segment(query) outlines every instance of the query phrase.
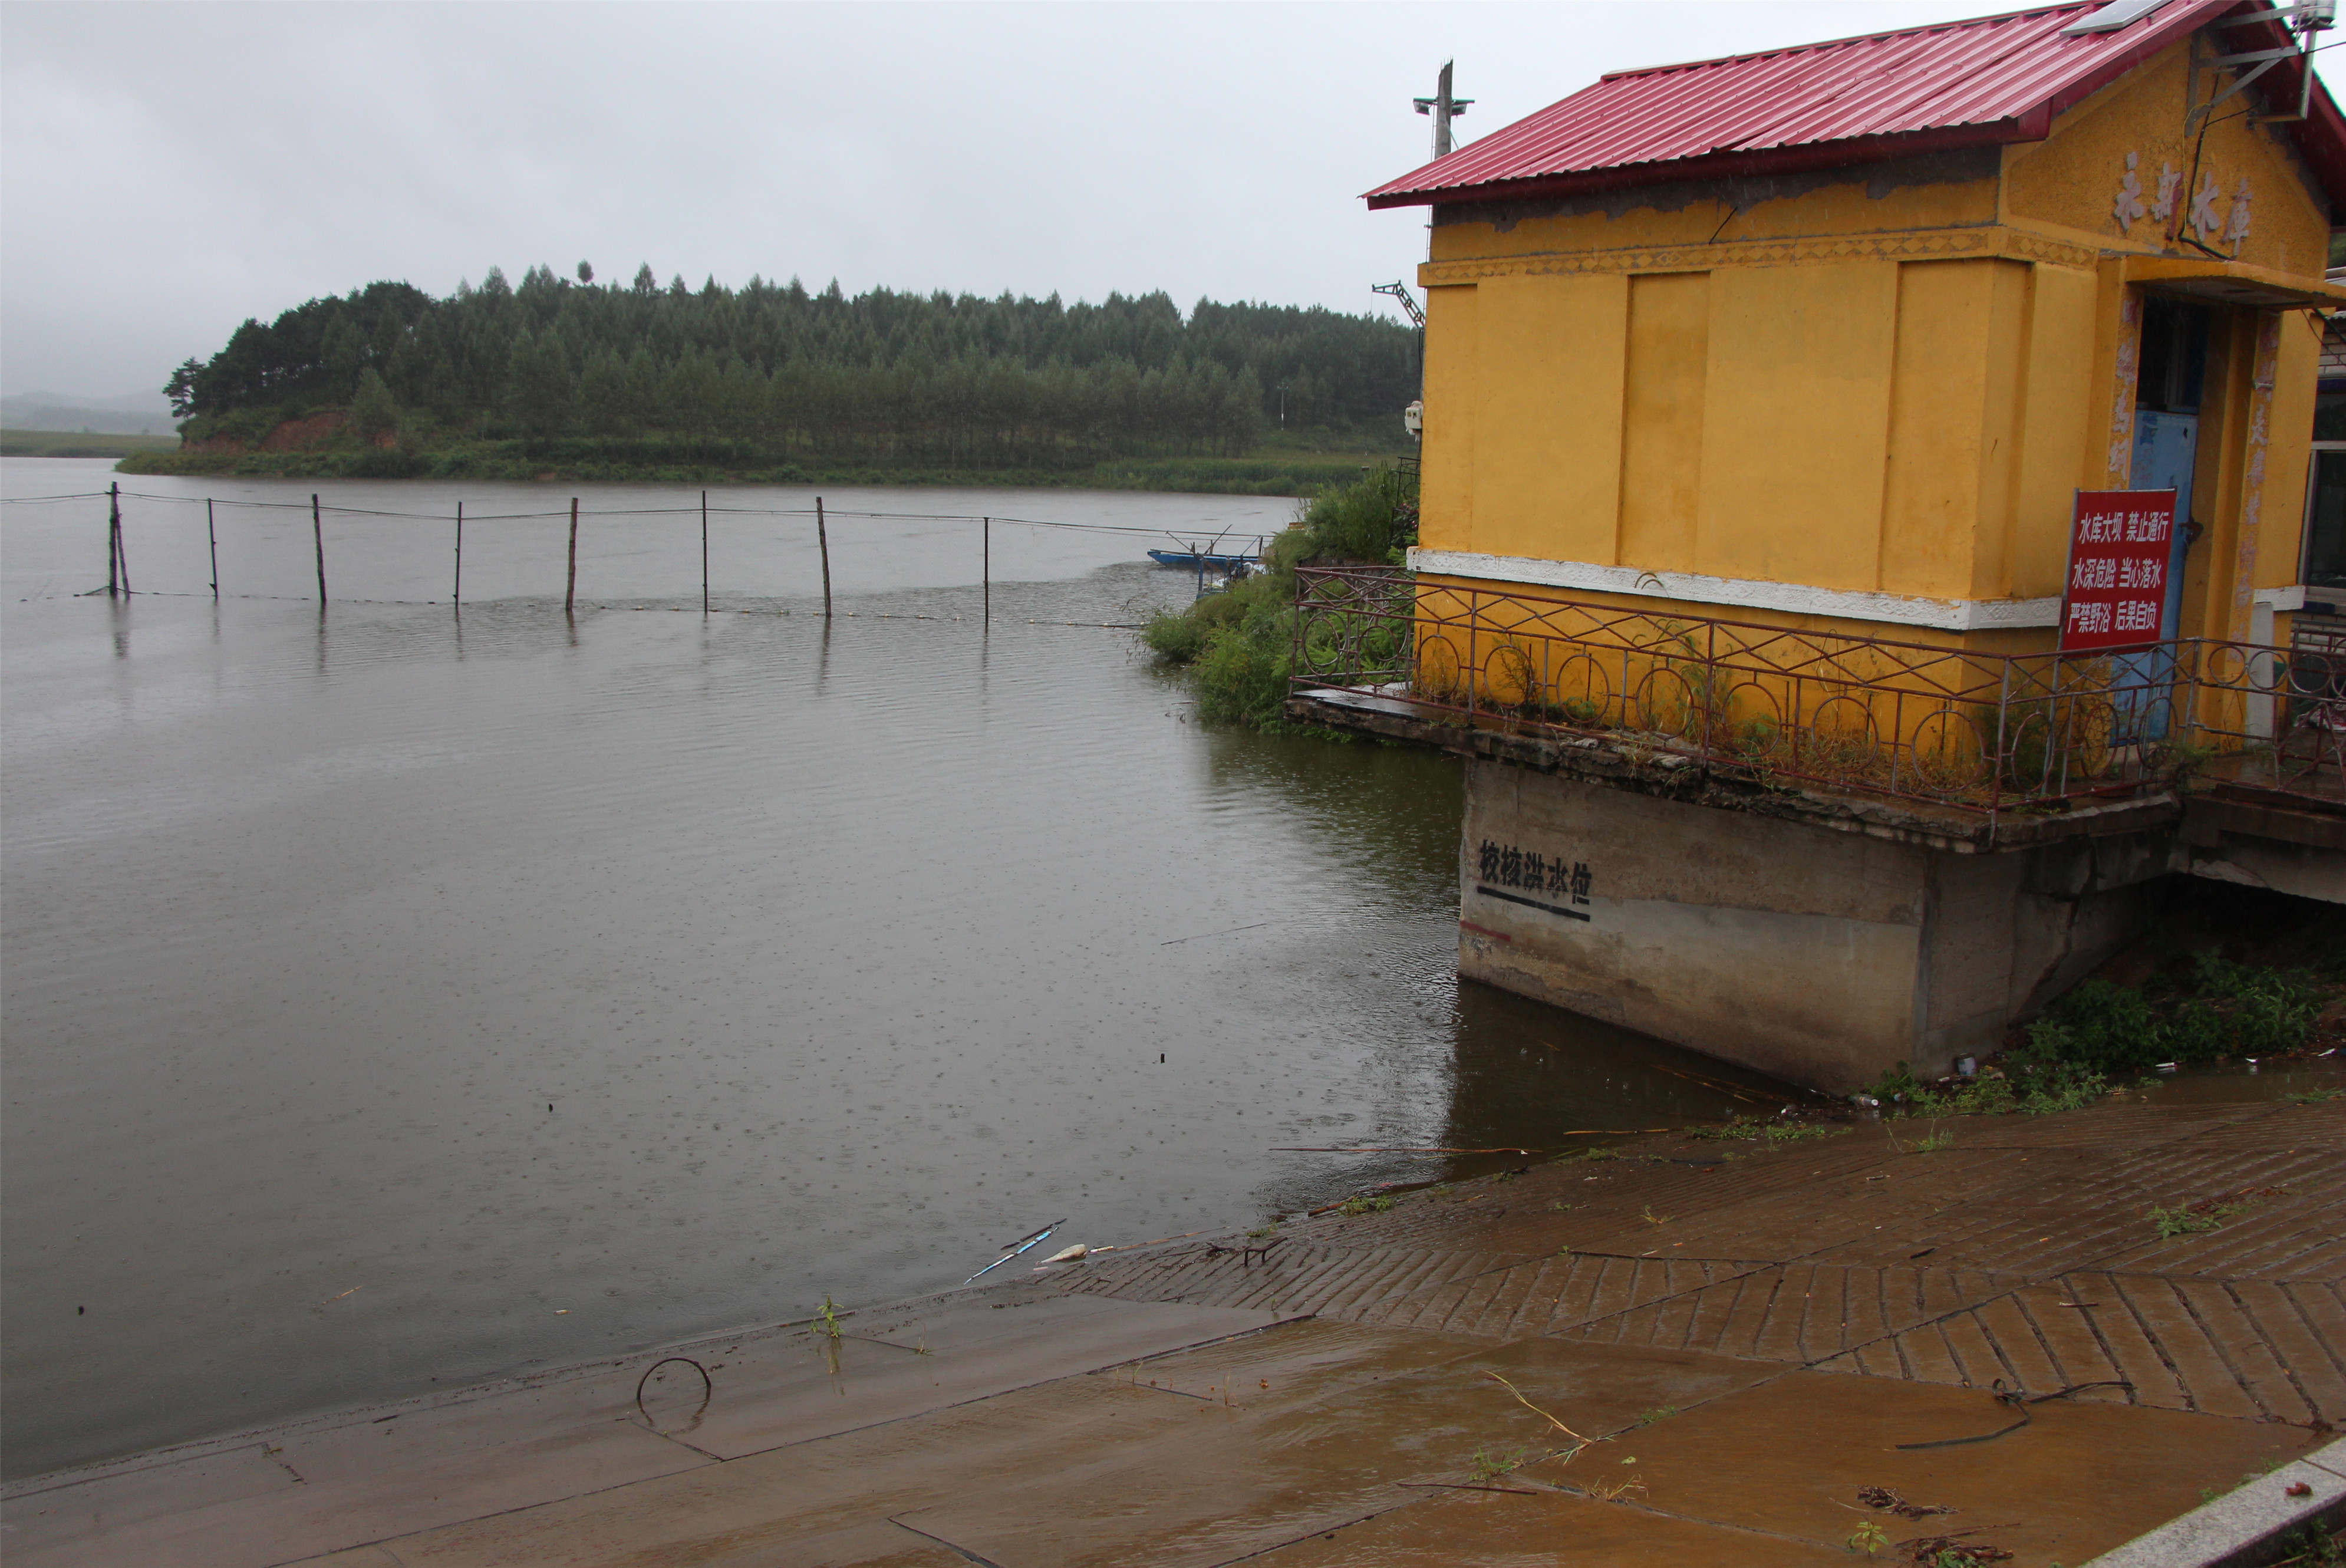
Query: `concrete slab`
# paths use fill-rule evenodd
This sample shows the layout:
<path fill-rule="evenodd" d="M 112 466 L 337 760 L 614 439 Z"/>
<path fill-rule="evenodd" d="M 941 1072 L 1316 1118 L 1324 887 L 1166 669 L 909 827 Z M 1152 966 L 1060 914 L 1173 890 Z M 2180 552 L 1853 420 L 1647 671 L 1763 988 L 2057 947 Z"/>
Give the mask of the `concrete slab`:
<path fill-rule="evenodd" d="M 1735 1564 L 1737 1568 L 1801 1568 L 1851 1561 L 1844 1551 L 1682 1519 L 1620 1503 L 1599 1503 L 1582 1497 L 1508 1492 L 1447 1492 L 1345 1528 L 1275 1550 L 1251 1560 L 1258 1568 L 1454 1568 L 1467 1563 L 1481 1568 L 1553 1568 L 1556 1564 Z"/>
<path fill-rule="evenodd" d="M 1231 1248 L 1167 1248 L 843 1319 L 838 1339 L 795 1326 L 708 1339 L 677 1351 L 705 1370 L 651 1353 L 304 1422 L 14 1486 L 5 1502 L 10 1564 L 335 1563 L 341 1568 L 527 1568 L 533 1564 L 750 1568 L 1219 1563 L 1265 1552 L 1282 1563 L 1784 1563 L 1839 1559 L 1858 1523 L 1875 1520 L 1897 1542 L 1974 1530 L 2034 1568 L 2117 1546 L 2254 1471 L 2307 1451 L 2346 1410 L 2346 1287 L 2333 1278 L 2337 1162 L 2310 1156 L 2309 1143 L 2189 1136 L 2144 1144 L 2147 1118 L 2083 1112 L 2057 1141 L 1903 1156 L 1880 1128 L 1745 1150 L 1676 1136 L 1626 1141 L 1617 1155 L 1412 1195 L 1388 1213 L 1286 1226 L 1270 1263 Z M 2286 1186 L 2215 1232 L 2157 1243 L 2141 1209 L 2217 1186 Z M 1898 1444 L 1990 1433 L 2012 1414 L 1984 1390 L 1995 1380 L 2038 1393 L 2108 1378 L 2125 1382 L 2033 1407 L 2028 1427 L 1962 1447 L 1900 1451 Z M 1961 1511 L 1912 1521 L 1873 1514 L 1855 1496 L 1866 1485 Z M 1500 1492 L 1465 1492 L 1477 1455 L 1530 1459 Z M 1648 1243 L 1633 1256 L 1556 1250 L 1558 1235 Z M 1555 1420 L 1600 1442 L 1568 1464 L 1540 1458 L 1564 1441 Z"/>
<path fill-rule="evenodd" d="M 431 1523 L 515 1509 L 709 1464 L 709 1459 L 632 1424 L 607 1420 L 495 1444 L 467 1444 L 458 1433 L 446 1451 L 422 1438 L 414 1451 L 366 1456 L 369 1427 L 314 1433 L 298 1444 L 259 1443 L 280 1481 L 272 1489 L 205 1500 L 199 1481 L 173 1476 L 178 1465 L 117 1475 L 15 1498 L 6 1509 L 9 1563 L 25 1568 L 100 1563 L 190 1565 L 275 1563 L 350 1548 Z M 298 1448 L 330 1479 L 311 1483 L 274 1463 Z M 401 1439 L 376 1438 L 386 1451 L 403 1445 Z M 210 1457 L 189 1464 L 212 1469 Z"/>
<path fill-rule="evenodd" d="M 1627 1425 L 1660 1403 L 1693 1404 L 1773 1374 L 1778 1368 L 1695 1355 L 1593 1353 L 1549 1340 L 1463 1349 L 1444 1337 L 1319 1322 L 1296 1324 L 622 1488 L 411 1535 L 386 1543 L 409 1568 L 597 1563 L 822 1564 L 897 1561 L 928 1544 L 1001 1563 L 1214 1563 L 1405 1504 L 1423 1493 L 1403 1481 L 1461 1478 L 1476 1448 L 1535 1448 L 1554 1429 L 1482 1373 L 1496 1369 L 1535 1400 L 1584 1424 Z"/>
<path fill-rule="evenodd" d="M 1536 1466 L 1526 1473 L 1572 1486 L 1639 1478 L 1639 1504 L 1682 1517 L 1841 1548 L 1862 1519 L 1879 1522 L 1897 1542 L 1966 1530 L 2030 1563 L 2078 1563 L 2198 1503 L 2202 1488 L 2229 1486 L 2270 1461 L 2295 1459 L 2318 1441 L 2302 1428 L 2222 1420 L 2145 1408 L 2056 1400 L 2030 1407 L 2031 1424 L 1995 1440 L 1953 1447 L 1902 1451 L 1898 1444 L 1977 1436 L 2011 1425 L 2014 1415 L 1984 1391 L 1796 1370 L 1593 1451 L 1571 1467 Z M 1888 1487 L 1916 1504 L 1953 1506 L 1956 1512 L 1907 1521 L 1860 1506 L 1860 1487 Z"/>
<path fill-rule="evenodd" d="M 2310 1527 L 2335 1527 L 2346 1515 L 2346 1440 L 2341 1440 L 2206 1504 L 2094 1560 L 2086 1568 L 2201 1568 L 2263 1563 L 2290 1553 L 2287 1538 Z"/>
<path fill-rule="evenodd" d="M 699 1374 L 672 1363 L 670 1381 L 647 1389 L 648 1423 L 634 1397 L 658 1352 L 444 1399 L 294 1424 L 162 1461 L 69 1475 L 14 1489 L 4 1508 L 11 1564 L 111 1561 L 214 1565 L 280 1563 L 599 1492 L 757 1451 L 892 1421 L 1131 1359 L 1253 1330 L 1276 1320 L 1270 1313 L 1062 1296 L 1023 1287 L 932 1300 L 843 1320 L 866 1333 L 832 1342 L 801 1329 L 765 1330 L 682 1349 L 709 1370 L 713 1392 L 701 1409 Z"/>
<path fill-rule="evenodd" d="M 1208 1420 L 1167 1422 L 1063 1470 L 1038 1473 L 1012 1492 L 970 1493 L 906 1519 L 993 1563 L 1206 1564 L 1229 1561 L 1369 1517 L 1470 1475 L 1474 1454 L 1543 1453 L 1572 1441 L 1489 1375 L 1503 1377 L 1527 1399 L 1586 1433 L 1635 1427 L 1641 1415 L 1665 1406 L 1691 1406 L 1749 1386 L 1778 1372 L 1765 1364 L 1674 1352 L 1603 1353 L 1543 1339 L 1441 1354 L 1442 1339 L 1420 1334 L 1311 1323 L 1235 1344 L 1228 1350 L 1184 1353 L 1148 1365 L 1163 1387 L 1198 1401 Z"/>
<path fill-rule="evenodd" d="M 692 1417 L 682 1401 L 659 1420 L 660 1431 L 711 1456 L 730 1459 L 892 1420 L 1179 1347 L 1254 1331 L 1280 1319 L 1273 1312 L 1175 1303 L 1143 1303 L 1029 1291 L 993 1300 L 940 1301 L 851 1319 L 838 1342 L 801 1329 L 729 1350 L 705 1411 Z M 699 1378 L 678 1368 L 686 1395 L 699 1393 Z"/>

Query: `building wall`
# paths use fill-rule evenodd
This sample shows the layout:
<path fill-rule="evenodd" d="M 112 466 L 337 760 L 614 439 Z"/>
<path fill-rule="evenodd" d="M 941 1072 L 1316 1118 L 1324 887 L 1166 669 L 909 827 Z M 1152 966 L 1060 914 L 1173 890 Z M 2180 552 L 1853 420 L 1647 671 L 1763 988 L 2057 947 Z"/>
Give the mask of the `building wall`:
<path fill-rule="evenodd" d="M 2182 44 L 2063 116 L 2045 143 L 1767 180 L 1694 182 L 1438 214 L 1430 264 L 1422 544 L 1429 549 L 1943 601 L 2041 601 L 2060 594 L 2073 491 L 2127 484 L 2141 308 L 2118 257 L 2189 254 L 2147 211 L 2179 157 L 2188 93 L 2210 91 Z M 2319 336 L 2307 313 L 2226 312 L 2223 402 L 2208 410 L 2187 630 L 2246 636 L 2252 590 L 2294 580 Z M 2245 188 L 2248 232 L 2225 242 L 2252 264 L 2320 277 L 2329 225 L 2315 191 L 2275 129 L 2219 115 L 2193 149 L 2229 224 Z M 2127 177 L 2142 189 L 2145 213 L 2119 221 Z M 1716 602 L 1689 601 L 1688 613 L 1719 615 Z"/>

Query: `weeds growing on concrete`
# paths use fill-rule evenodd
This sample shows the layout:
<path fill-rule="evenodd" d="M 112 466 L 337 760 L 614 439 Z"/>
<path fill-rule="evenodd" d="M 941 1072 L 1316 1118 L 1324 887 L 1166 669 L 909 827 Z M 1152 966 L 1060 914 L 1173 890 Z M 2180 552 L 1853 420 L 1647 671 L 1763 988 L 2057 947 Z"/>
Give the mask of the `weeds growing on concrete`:
<path fill-rule="evenodd" d="M 2346 1098 L 2346 1089 L 2328 1088 L 2286 1094 L 2280 1097 L 2285 1103 L 2296 1105 L 2311 1105 Z"/>
<path fill-rule="evenodd" d="M 1770 1124 L 1764 1135 L 1766 1143 L 1777 1145 L 1844 1135 L 1853 1130 L 1848 1127 L 1779 1121 Z"/>
<path fill-rule="evenodd" d="M 2270 1187 L 2211 1197 L 2194 1204 L 2151 1207 L 2145 1214 L 2162 1240 L 2218 1230 L 2227 1219 L 2254 1207 L 2269 1197 L 2283 1196 L 2283 1188 Z"/>
<path fill-rule="evenodd" d="M 1643 1493 L 1647 1490 L 1641 1480 L 1633 1475 L 1611 1483 L 1592 1481 L 1586 1485 L 1585 1490 L 1589 1497 L 1597 1502 L 1617 1502 L 1631 1492 Z M 1619 1462 L 1624 1466 L 1634 1466 L 1637 1461 L 1635 1456 L 1628 1456 Z"/>
<path fill-rule="evenodd" d="M 1687 1135 L 1698 1140 L 1760 1140 L 1772 1145 L 1842 1135 L 1851 1130 L 1847 1127 L 1743 1116 L 1738 1116 L 1723 1125 L 1688 1129 Z"/>
<path fill-rule="evenodd" d="M 1862 1551 L 1869 1556 L 1876 1555 L 1890 1543 L 1887 1532 L 1878 1520 L 1863 1520 L 1855 1528 L 1846 1542 L 1846 1549 L 1853 1554 Z"/>
<path fill-rule="evenodd" d="M 1391 1210 L 1398 1201 L 1391 1196 L 1357 1195 L 1343 1201 L 1338 1207 L 1338 1213 L 1350 1217 L 1357 1217 L 1372 1213 Z"/>
<path fill-rule="evenodd" d="M 1530 1452 L 1529 1449 L 1517 1449 L 1509 1453 L 1493 1454 L 1479 1447 L 1469 1461 L 1469 1472 L 1474 1482 L 1486 1484 L 1513 1472 L 1525 1463 Z"/>
<path fill-rule="evenodd" d="M 1905 1063 L 1887 1072 L 1870 1093 L 1895 1117 L 2024 1114 L 2041 1115 L 2080 1108 L 2096 1102 L 2108 1093 L 2107 1080 L 2101 1074 L 2067 1063 L 2031 1058 L 2025 1047 L 2007 1057 L 2008 1072 L 1991 1069 L 1950 1088 L 1925 1084 L 1916 1079 Z"/>

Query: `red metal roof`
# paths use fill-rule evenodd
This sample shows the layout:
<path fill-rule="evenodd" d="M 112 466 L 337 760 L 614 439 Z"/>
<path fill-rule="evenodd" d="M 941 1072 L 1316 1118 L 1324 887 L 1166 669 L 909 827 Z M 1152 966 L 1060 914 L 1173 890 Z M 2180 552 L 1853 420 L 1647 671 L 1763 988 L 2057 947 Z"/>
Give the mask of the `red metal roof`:
<path fill-rule="evenodd" d="M 1372 208 L 1539 196 L 1682 178 L 1860 163 L 1942 148 L 2044 138 L 2055 116 L 2223 13 L 2270 10 L 2252 0 L 2173 0 L 2116 31 L 2067 36 L 2060 30 L 2097 7 L 2099 0 L 1669 66 L 1617 72 L 1541 111 L 1366 194 Z M 2312 117 L 2289 128 L 2333 200 L 2346 206 L 2346 121 L 2317 79 Z M 2270 23 L 2239 27 L 2228 36 L 2234 47 L 2271 47 L 2290 40 Z M 2258 84 L 2294 97 L 2300 66 L 2285 60 Z"/>

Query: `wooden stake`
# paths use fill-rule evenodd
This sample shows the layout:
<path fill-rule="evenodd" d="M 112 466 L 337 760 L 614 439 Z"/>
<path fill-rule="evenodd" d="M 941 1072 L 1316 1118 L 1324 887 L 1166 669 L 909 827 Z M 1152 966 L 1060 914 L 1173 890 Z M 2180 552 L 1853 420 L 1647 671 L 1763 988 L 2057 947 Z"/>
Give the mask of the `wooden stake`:
<path fill-rule="evenodd" d="M 109 485 L 108 563 L 107 590 L 109 598 L 117 597 L 119 588 L 121 555 L 120 545 L 120 521 L 117 481 Z"/>
<path fill-rule="evenodd" d="M 701 535 L 701 560 L 703 585 L 703 604 L 704 616 L 709 613 L 709 533 L 707 491 L 701 491 L 700 516 Z"/>
<path fill-rule="evenodd" d="M 127 597 L 134 592 L 127 557 L 127 536 L 121 523 L 118 502 L 118 482 L 110 486 L 110 499 L 114 514 L 115 549 L 119 561 L 122 593 Z"/>
<path fill-rule="evenodd" d="M 315 545 L 317 576 L 320 601 L 322 611 L 328 598 L 322 544 L 322 528 L 320 498 L 314 492 L 311 497 L 313 520 L 313 540 Z"/>
<path fill-rule="evenodd" d="M 990 516 L 982 519 L 983 556 L 982 563 L 983 600 L 982 624 L 990 625 Z"/>
<path fill-rule="evenodd" d="M 460 500 L 457 504 L 455 517 L 454 567 L 454 585 L 452 590 L 452 606 L 460 615 L 461 609 L 462 553 L 463 538 L 463 504 Z"/>
<path fill-rule="evenodd" d="M 567 582 L 566 591 L 566 616 L 572 615 L 575 604 L 575 589 L 578 518 L 578 500 L 574 496 L 570 505 Z"/>
<path fill-rule="evenodd" d="M 822 498 L 817 496 L 817 508 L 819 547 L 821 552 L 825 610 L 825 619 L 829 620 L 832 614 L 832 598 L 827 542 L 827 529 Z"/>
<path fill-rule="evenodd" d="M 211 594 L 217 602 L 219 596 L 219 588 L 217 558 L 217 543 L 213 500 L 207 498 L 207 527 L 211 575 Z"/>

